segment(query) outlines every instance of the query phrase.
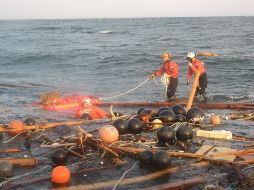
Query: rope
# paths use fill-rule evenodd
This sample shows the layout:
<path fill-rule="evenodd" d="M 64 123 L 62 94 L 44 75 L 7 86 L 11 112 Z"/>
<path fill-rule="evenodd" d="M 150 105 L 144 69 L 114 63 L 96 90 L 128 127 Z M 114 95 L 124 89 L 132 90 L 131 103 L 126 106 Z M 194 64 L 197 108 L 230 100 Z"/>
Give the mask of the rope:
<path fill-rule="evenodd" d="M 165 74 L 161 77 L 161 81 L 165 88 L 167 88 L 168 85 L 170 81 L 170 79 L 167 74 Z"/>
<path fill-rule="evenodd" d="M 161 77 L 161 81 L 165 89 L 165 98 L 167 101 L 167 96 L 168 84 L 170 83 L 170 79 L 166 73 L 163 73 L 165 74 Z"/>
<path fill-rule="evenodd" d="M 1 143 L 3 143 L 4 144 L 10 142 L 23 133 L 25 132 L 21 132 L 19 133 L 13 137 Z"/>
<path fill-rule="evenodd" d="M 141 86 L 147 82 L 150 78 L 147 78 L 147 79 L 134 88 L 127 91 L 123 93 L 113 96 L 109 97 L 100 98 L 98 99 L 103 100 L 115 98 L 129 93 L 133 91 Z"/>
<path fill-rule="evenodd" d="M 123 179 L 124 179 L 125 175 L 133 169 L 134 169 L 134 168 L 138 162 L 135 162 L 133 166 L 129 169 L 124 172 L 121 177 L 117 182 L 112 189 L 112 190 L 116 190 L 116 189 Z"/>

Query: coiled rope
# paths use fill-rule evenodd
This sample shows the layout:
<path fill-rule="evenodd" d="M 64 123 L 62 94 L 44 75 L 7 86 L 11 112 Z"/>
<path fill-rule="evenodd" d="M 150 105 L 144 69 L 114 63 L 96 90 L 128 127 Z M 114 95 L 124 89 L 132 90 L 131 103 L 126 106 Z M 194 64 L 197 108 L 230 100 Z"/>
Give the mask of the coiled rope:
<path fill-rule="evenodd" d="M 137 86 L 136 87 L 125 92 L 114 96 L 108 97 L 104 97 L 98 99 L 103 100 L 111 99 L 122 96 L 131 92 L 135 90 L 144 84 L 149 80 L 151 79 L 149 78 L 148 78 L 145 80 Z"/>

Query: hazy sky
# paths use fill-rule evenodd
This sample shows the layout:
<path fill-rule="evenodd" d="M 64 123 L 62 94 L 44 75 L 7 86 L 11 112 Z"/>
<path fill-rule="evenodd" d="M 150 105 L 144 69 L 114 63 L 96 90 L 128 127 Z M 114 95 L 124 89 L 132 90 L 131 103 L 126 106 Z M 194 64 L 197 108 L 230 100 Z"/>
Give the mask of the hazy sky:
<path fill-rule="evenodd" d="M 119 18 L 126 17 L 177 17 L 200 16 L 254 16 L 254 0 L 0 0 L 0 19 L 21 19 L 36 18 L 34 19 L 43 18 L 104 18 L 115 17 Z"/>

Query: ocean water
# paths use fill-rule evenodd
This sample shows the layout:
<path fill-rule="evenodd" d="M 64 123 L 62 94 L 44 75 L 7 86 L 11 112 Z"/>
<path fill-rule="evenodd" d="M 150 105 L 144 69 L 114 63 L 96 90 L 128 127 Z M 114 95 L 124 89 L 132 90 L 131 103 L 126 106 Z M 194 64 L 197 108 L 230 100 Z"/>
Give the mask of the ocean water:
<path fill-rule="evenodd" d="M 185 59 L 186 54 L 190 51 L 198 52 L 203 51 L 224 54 L 219 57 L 199 57 L 205 63 L 208 76 L 208 85 L 207 92 L 210 102 L 229 102 L 241 100 L 253 101 L 254 87 L 253 79 L 254 73 L 254 17 L 213 17 L 209 18 L 150 18 L 128 19 L 91 19 L 69 20 L 0 20 L 0 123 L 5 123 L 12 119 L 31 117 L 47 119 L 53 118 L 57 120 L 67 119 L 73 116 L 49 112 L 32 106 L 33 103 L 38 101 L 38 95 L 51 90 L 57 90 L 64 96 L 77 94 L 82 95 L 94 95 L 98 97 L 107 97 L 120 94 L 137 86 L 162 65 L 161 53 L 168 50 L 172 55 L 172 59 L 179 64 L 179 84 L 176 94 L 178 98 L 187 97 L 191 88 L 185 85 L 187 76 L 187 63 Z M 160 101 L 164 99 L 164 91 L 158 76 L 155 81 L 151 79 L 139 88 L 130 93 L 107 101 L 127 101 L 131 102 L 146 101 Z"/>

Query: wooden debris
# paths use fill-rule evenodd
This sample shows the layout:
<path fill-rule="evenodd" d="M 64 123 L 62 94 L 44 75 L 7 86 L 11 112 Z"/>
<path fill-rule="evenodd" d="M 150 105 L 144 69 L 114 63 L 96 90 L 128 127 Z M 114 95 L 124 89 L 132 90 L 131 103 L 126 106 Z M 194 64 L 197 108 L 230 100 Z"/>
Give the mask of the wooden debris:
<path fill-rule="evenodd" d="M 160 185 L 154 186 L 147 188 L 140 188 L 140 190 L 183 190 L 188 189 L 196 185 L 205 183 L 207 181 L 202 177 L 195 177 L 195 178 L 183 180 L 171 183 Z"/>
<path fill-rule="evenodd" d="M 8 148 L 4 149 L 0 149 L 0 153 L 16 153 L 24 151 L 22 149 L 14 148 Z"/>
<path fill-rule="evenodd" d="M 205 157 L 209 157 L 216 160 L 216 159 L 230 161 L 232 162 L 236 157 L 236 151 L 227 147 L 216 147 L 208 145 L 204 145 L 194 154 L 200 155 L 205 153 Z"/>
<path fill-rule="evenodd" d="M 22 166 L 36 166 L 38 163 L 37 159 L 33 158 L 1 158 L 0 161 L 6 161 L 12 163 L 13 165 Z"/>
<path fill-rule="evenodd" d="M 50 145 L 48 145 L 44 144 L 39 146 L 42 148 L 54 148 L 67 147 L 74 146 L 77 144 L 75 143 L 66 143 L 64 144 L 54 143 Z"/>
<path fill-rule="evenodd" d="M 196 91 L 197 85 L 198 87 L 199 81 L 200 72 L 198 69 L 195 74 L 195 76 L 193 84 L 189 97 L 186 107 L 186 111 L 188 111 L 192 106 L 192 105 Z"/>

